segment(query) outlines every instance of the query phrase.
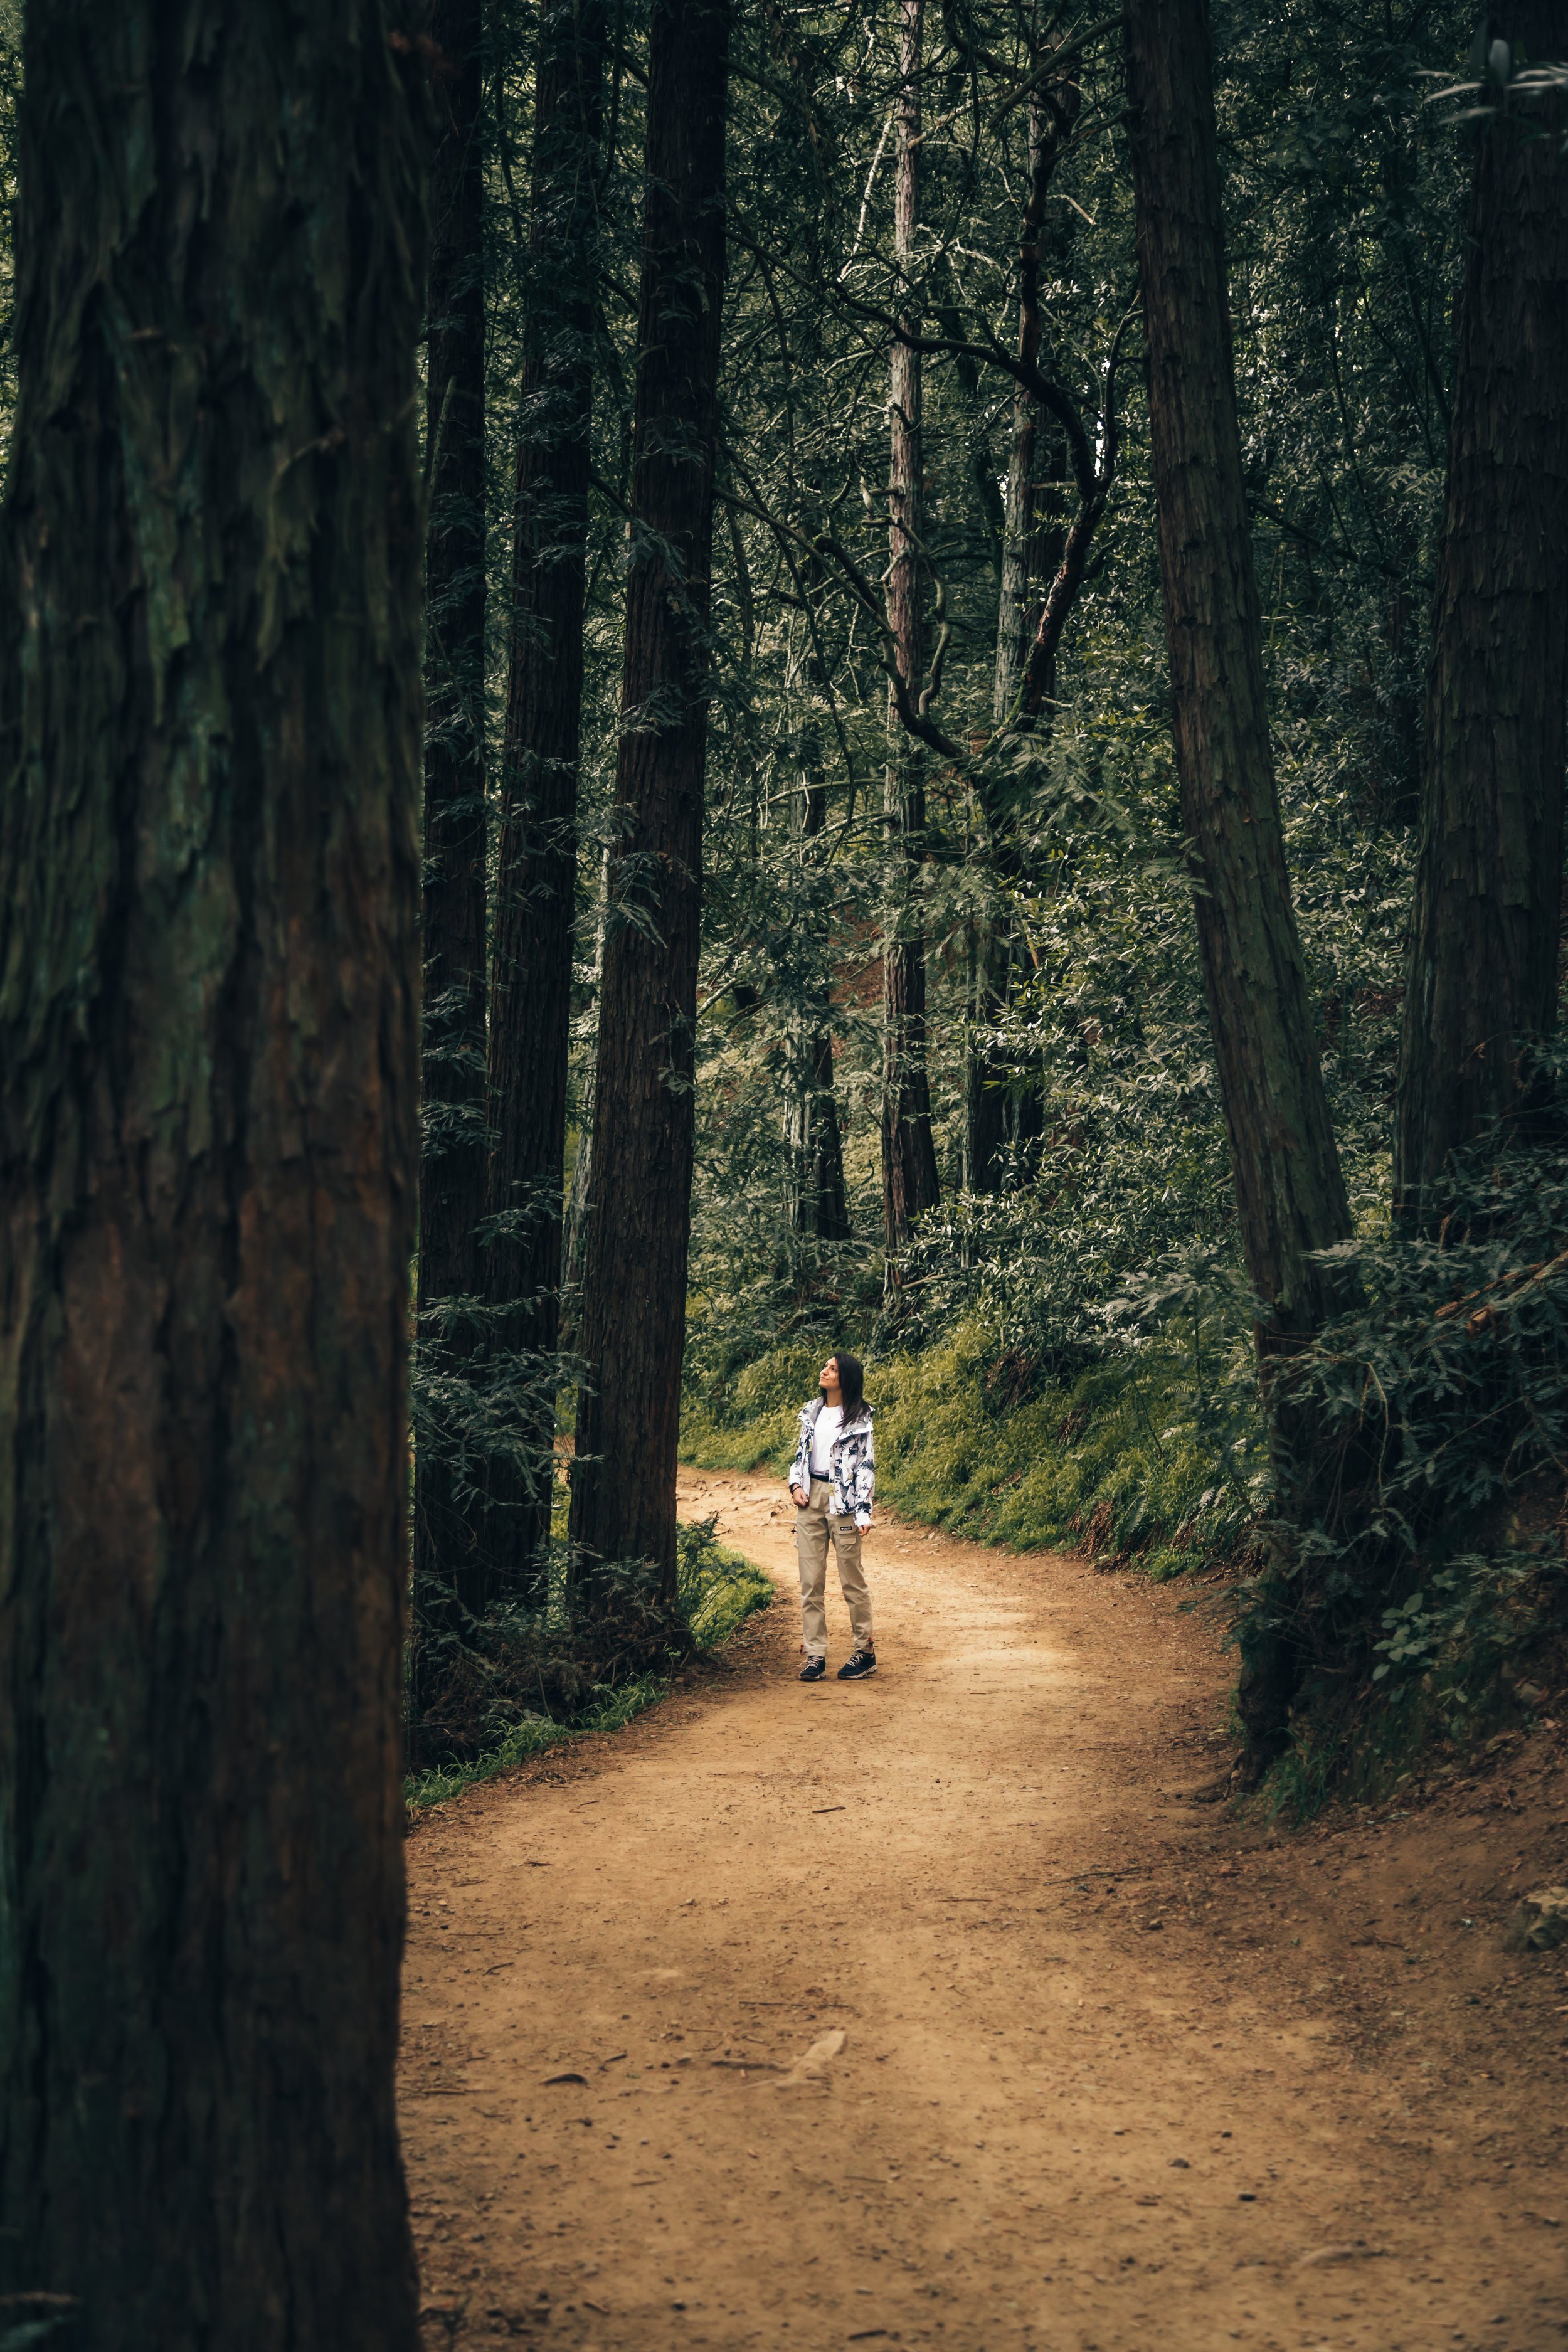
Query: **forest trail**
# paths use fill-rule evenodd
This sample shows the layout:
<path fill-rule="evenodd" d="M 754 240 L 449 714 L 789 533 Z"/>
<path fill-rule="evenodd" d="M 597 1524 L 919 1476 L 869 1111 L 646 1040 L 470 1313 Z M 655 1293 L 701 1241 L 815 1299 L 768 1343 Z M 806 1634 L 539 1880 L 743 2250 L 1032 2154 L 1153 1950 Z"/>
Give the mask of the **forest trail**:
<path fill-rule="evenodd" d="M 879 1516 L 866 1549 L 882 1670 L 858 1687 L 831 1679 L 848 1641 L 830 1569 L 830 1679 L 799 1685 L 791 1511 L 769 1479 L 683 1472 L 682 1517 L 719 1510 L 721 1534 L 778 1577 L 781 1601 L 630 1728 L 475 1790 L 421 1820 L 412 1839 L 403 2121 L 422 2269 L 426 2345 L 503 2338 L 597 2351 L 904 2344 L 963 2352 L 1210 2352 L 1228 2345 L 1528 2352 L 1568 2343 L 1563 2074 L 1568 1952 L 1510 1958 L 1500 1930 L 1520 1888 L 1568 1876 L 1563 1749 L 1553 1730 L 1501 1745 L 1487 1775 L 1447 1784 L 1414 1808 L 1279 1839 L 1186 1799 L 1224 1757 L 1228 1664 L 1182 1594 L 1052 1555 L 1005 1556 Z"/>

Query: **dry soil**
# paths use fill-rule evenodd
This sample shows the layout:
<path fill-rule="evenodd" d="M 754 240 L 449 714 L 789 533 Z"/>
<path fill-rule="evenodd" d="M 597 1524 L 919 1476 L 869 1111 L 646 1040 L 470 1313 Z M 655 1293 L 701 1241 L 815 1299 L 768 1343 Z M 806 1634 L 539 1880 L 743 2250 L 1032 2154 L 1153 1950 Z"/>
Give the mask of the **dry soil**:
<path fill-rule="evenodd" d="M 403 2116 L 430 2347 L 501 2337 L 570 2347 L 940 2346 L 951 2352 L 1212 2352 L 1212 2347 L 1357 2347 L 1361 2352 L 1534 2352 L 1566 2342 L 1568 1953 L 1511 1957 L 1502 1932 L 1521 1890 L 1568 1876 L 1567 1777 L 1555 1726 L 1499 1744 L 1485 1767 L 1289 1836 L 1191 1799 L 1226 1758 L 1226 1656 L 1188 1595 L 1055 1555 L 1005 1556 L 881 1517 L 867 1543 L 881 1670 L 863 1685 L 799 1685 L 790 1509 L 770 1480 L 686 1474 L 683 1515 L 719 1511 L 721 1533 L 777 1576 L 781 1598 L 651 1715 L 423 1816 L 413 1833 Z"/>

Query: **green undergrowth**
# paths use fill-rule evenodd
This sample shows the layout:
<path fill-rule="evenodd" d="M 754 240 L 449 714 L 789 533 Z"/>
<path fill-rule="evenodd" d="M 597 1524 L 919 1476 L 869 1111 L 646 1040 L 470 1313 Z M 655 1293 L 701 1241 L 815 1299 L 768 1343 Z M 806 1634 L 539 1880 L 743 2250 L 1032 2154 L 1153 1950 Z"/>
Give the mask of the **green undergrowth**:
<path fill-rule="evenodd" d="M 1025 1360 L 997 1356 L 994 1335 L 971 1320 L 938 1346 L 868 1363 L 867 1390 L 876 1410 L 878 1495 L 900 1512 L 965 1538 L 1022 1549 L 1069 1545 L 1107 1559 L 1130 1560 L 1156 1580 L 1211 1563 L 1229 1563 L 1246 1549 L 1256 1510 L 1257 1433 L 1228 1394 L 1223 1403 L 1198 1376 L 1192 1350 L 1158 1339 L 1105 1359 L 1069 1380 L 1045 1379 Z M 689 1395 L 682 1422 L 681 1457 L 701 1468 L 751 1468 L 765 1464 L 783 1476 L 794 1450 L 799 1405 L 813 1393 L 821 1342 L 784 1346 L 746 1367 L 716 1400 Z"/>
<path fill-rule="evenodd" d="M 521 1713 L 494 1746 L 477 1758 L 405 1776 L 405 1793 L 410 1811 L 420 1811 L 451 1798 L 468 1787 L 517 1767 L 546 1750 L 615 1732 L 665 1697 L 670 1687 L 669 1677 L 651 1673 L 621 1685 L 559 1720 L 544 1713 Z M 711 1521 L 681 1530 L 680 1605 L 698 1651 L 710 1651 L 729 1639 L 750 1614 L 769 1604 L 774 1594 L 772 1580 L 755 1564 L 713 1540 Z"/>

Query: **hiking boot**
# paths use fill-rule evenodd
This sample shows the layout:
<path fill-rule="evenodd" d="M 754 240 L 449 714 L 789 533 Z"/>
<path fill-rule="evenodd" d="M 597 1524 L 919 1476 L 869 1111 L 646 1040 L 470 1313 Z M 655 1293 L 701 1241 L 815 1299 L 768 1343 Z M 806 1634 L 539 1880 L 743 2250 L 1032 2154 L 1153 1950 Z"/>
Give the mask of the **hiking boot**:
<path fill-rule="evenodd" d="M 877 1671 L 877 1661 L 873 1651 L 858 1649 L 838 1671 L 837 1679 L 852 1681 L 868 1677 Z"/>
<path fill-rule="evenodd" d="M 824 1678 L 826 1674 L 826 1657 L 818 1655 L 807 1657 L 806 1662 L 800 1670 L 798 1677 L 802 1682 L 816 1682 Z"/>

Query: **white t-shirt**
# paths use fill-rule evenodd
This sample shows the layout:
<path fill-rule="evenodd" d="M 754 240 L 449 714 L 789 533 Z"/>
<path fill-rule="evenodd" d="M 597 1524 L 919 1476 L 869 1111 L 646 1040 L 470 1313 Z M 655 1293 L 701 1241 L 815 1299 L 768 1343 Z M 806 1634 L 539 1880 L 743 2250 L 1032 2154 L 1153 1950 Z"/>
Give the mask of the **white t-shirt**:
<path fill-rule="evenodd" d="M 842 1428 L 844 1418 L 842 1407 L 824 1405 L 816 1419 L 812 1434 L 809 1457 L 810 1475 L 815 1478 L 827 1478 L 831 1473 L 831 1449 Z"/>

